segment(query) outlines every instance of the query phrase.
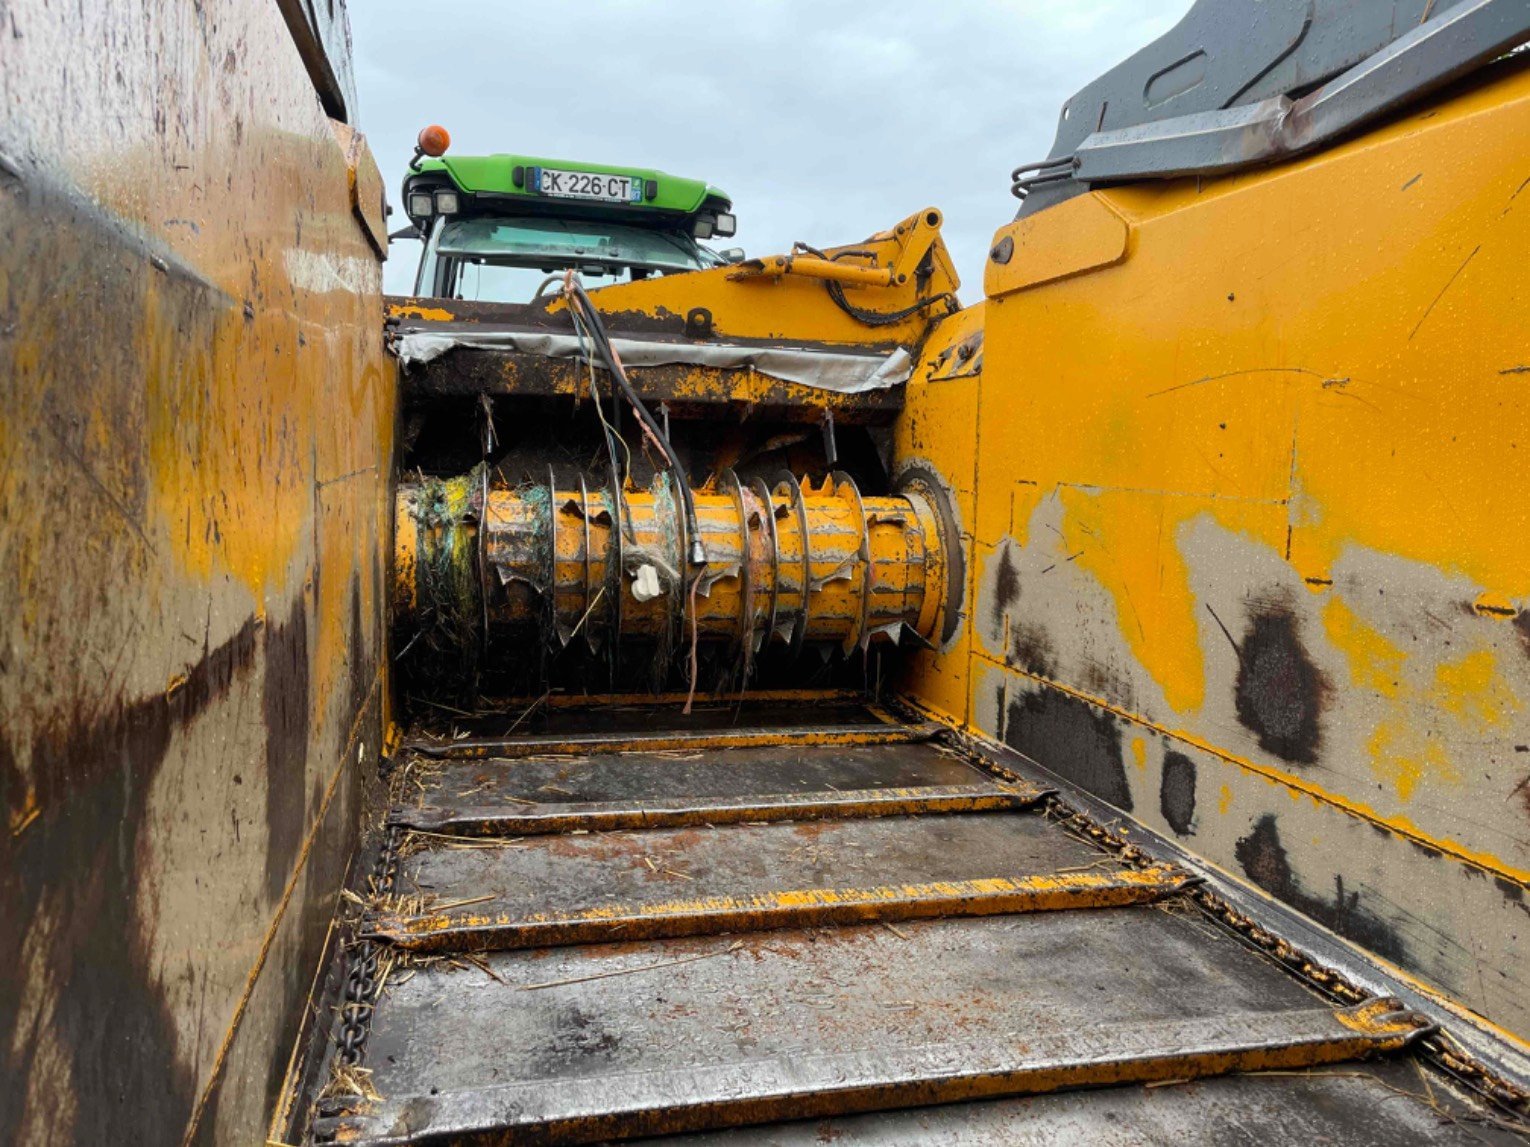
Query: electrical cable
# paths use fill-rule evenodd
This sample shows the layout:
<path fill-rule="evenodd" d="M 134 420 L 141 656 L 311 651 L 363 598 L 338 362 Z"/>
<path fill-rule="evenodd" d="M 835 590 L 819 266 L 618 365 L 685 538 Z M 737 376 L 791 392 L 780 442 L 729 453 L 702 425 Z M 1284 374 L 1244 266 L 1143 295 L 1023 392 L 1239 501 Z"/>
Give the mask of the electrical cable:
<path fill-rule="evenodd" d="M 630 476 L 631 464 L 630 451 L 625 441 L 607 419 L 601 405 L 601 398 L 596 381 L 593 355 L 588 352 L 585 345 L 587 334 L 578 310 L 571 309 L 581 354 L 588 367 L 591 395 L 596 412 L 604 430 L 606 446 L 613 479 L 619 490 Z M 626 467 L 618 468 L 613 442 L 620 444 Z"/>
<path fill-rule="evenodd" d="M 565 281 L 565 294 L 569 297 L 572 307 L 578 307 L 596 350 L 635 413 L 645 434 L 657 446 L 675 475 L 682 503 L 687 533 L 691 540 L 690 559 L 692 564 L 701 565 L 706 563 L 705 548 L 701 540 L 693 493 L 686 470 L 668 437 L 636 392 L 627 376 L 619 356 L 611 344 L 603 322 L 576 275 L 570 272 Z"/>

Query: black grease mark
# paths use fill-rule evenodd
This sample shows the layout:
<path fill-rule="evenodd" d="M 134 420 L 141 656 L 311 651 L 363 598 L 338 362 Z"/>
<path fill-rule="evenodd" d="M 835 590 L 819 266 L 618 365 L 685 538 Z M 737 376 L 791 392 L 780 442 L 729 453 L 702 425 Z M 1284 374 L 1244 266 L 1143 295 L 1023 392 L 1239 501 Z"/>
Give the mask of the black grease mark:
<path fill-rule="evenodd" d="M 1325 675 L 1317 668 L 1300 642 L 1294 616 L 1284 608 L 1268 608 L 1253 615 L 1239 650 L 1239 667 L 1236 682 L 1236 710 L 1239 721 L 1257 735 L 1259 746 L 1289 762 L 1315 764 L 1321 743 L 1320 714 L 1330 687 Z"/>
<path fill-rule="evenodd" d="M 205 652 L 177 689 L 106 709 L 78 711 L 61 717 L 29 746 L 37 816 L 19 836 L 0 831 L 0 962 L 11 972 L 0 978 L 0 1059 L 11 1100 L 0 1104 L 0 1142 L 17 1141 L 27 1081 L 44 1095 L 66 1085 L 74 1097 L 72 1139 L 79 1143 L 151 1143 L 179 1135 L 190 1115 L 197 1082 L 192 1065 L 178 1057 L 180 1030 L 159 982 L 170 971 L 151 963 L 152 929 L 140 916 L 141 905 L 153 902 L 158 889 L 144 883 L 155 826 L 148 821 L 148 798 L 178 732 L 207 711 L 256 660 L 259 626 L 252 617 L 226 642 Z M 13 818 L 27 798 L 15 746 L 0 738 L 0 804 Z M 49 1016 L 48 1025 L 19 1027 L 24 987 L 28 1007 Z M 66 1064 L 52 1064 L 43 1054 L 50 1045 L 68 1059 Z M 35 979 L 16 974 L 21 967 L 43 969 Z"/>
<path fill-rule="evenodd" d="M 1135 698 L 1129 680 L 1113 665 L 1087 659 L 1082 668 L 1082 685 L 1085 692 L 1108 701 L 1113 705 L 1128 710 L 1135 709 Z"/>
<path fill-rule="evenodd" d="M 1526 774 L 1511 791 L 1510 797 L 1518 797 L 1525 814 L 1530 815 L 1530 774 Z"/>
<path fill-rule="evenodd" d="M 1009 545 L 1005 545 L 1000 552 L 999 564 L 995 575 L 994 600 L 990 615 L 990 621 L 996 632 L 1002 632 L 1005 615 L 1010 608 L 1019 601 L 1021 590 L 1018 571 L 1011 557 Z"/>
<path fill-rule="evenodd" d="M 1178 836 L 1194 835 L 1193 825 L 1195 812 L 1197 775 L 1195 765 L 1185 754 L 1171 749 L 1164 755 L 1160 791 L 1160 809 L 1164 818 Z"/>
<path fill-rule="evenodd" d="M 1056 678 L 1055 650 L 1049 637 L 1043 628 L 1011 619 L 1010 646 L 1006 658 L 1008 664 L 1045 678 Z"/>
<path fill-rule="evenodd" d="M 1057 774 L 1127 813 L 1134 807 L 1122 756 L 1122 734 L 1114 718 L 1108 713 L 1058 690 L 1042 687 L 1010 702 L 1002 734 L 1006 744 Z"/>
<path fill-rule="evenodd" d="M 1444 855 L 1442 851 L 1436 848 L 1410 838 L 1402 838 L 1406 839 L 1412 848 L 1427 858 L 1433 860 L 1438 860 L 1442 859 Z"/>
<path fill-rule="evenodd" d="M 1526 656 L 1530 658 L 1530 610 L 1521 610 L 1514 619 L 1512 623 L 1520 638 Z"/>
<path fill-rule="evenodd" d="M 1495 877 L 1494 882 L 1506 901 L 1530 914 L 1530 904 L 1526 903 L 1525 889 L 1520 884 L 1503 877 Z"/>
<path fill-rule="evenodd" d="M 1251 881 L 1280 900 L 1348 939 L 1384 958 L 1408 967 L 1410 959 L 1407 943 L 1394 927 L 1360 904 L 1360 892 L 1346 892 L 1342 875 L 1334 875 L 1335 890 L 1332 900 L 1313 895 L 1305 890 L 1294 875 L 1278 832 L 1276 815 L 1268 813 L 1256 822 L 1251 833 L 1236 842 L 1234 852 L 1236 859 Z"/>
<path fill-rule="evenodd" d="M 305 821 L 307 756 L 310 722 L 308 621 L 306 595 L 297 595 L 287 620 L 267 629 L 265 644 L 263 715 L 266 734 L 266 784 L 265 815 L 268 831 L 265 861 L 266 892 L 274 900 L 282 895 L 304 835 Z"/>

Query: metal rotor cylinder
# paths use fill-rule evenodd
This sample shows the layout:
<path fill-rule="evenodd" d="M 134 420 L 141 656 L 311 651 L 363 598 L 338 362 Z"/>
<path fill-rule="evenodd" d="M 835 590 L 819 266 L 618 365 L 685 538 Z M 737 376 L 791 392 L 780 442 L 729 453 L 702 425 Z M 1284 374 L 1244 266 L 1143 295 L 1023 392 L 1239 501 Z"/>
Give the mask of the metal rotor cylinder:
<path fill-rule="evenodd" d="M 608 642 L 690 640 L 733 642 L 750 658 L 768 644 L 833 646 L 846 653 L 878 641 L 927 640 L 936 630 L 945 581 L 945 561 L 936 509 L 918 489 L 880 497 L 863 497 L 850 477 L 837 472 L 818 487 L 783 473 L 773 482 L 743 481 L 728 470 L 714 488 L 693 491 L 698 530 L 707 561 L 693 564 L 681 502 L 665 474 L 645 491 L 554 485 L 487 489 L 471 478 L 401 486 L 397 500 L 396 613 L 421 625 L 425 613 L 482 614 L 496 635 L 538 633 L 555 647 L 583 639 L 593 651 Z"/>

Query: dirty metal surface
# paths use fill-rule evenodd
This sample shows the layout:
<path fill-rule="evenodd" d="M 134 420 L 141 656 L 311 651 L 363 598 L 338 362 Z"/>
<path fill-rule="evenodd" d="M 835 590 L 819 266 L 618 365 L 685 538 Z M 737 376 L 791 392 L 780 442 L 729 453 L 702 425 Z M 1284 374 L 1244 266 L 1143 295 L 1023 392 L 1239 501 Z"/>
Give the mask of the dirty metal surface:
<path fill-rule="evenodd" d="M 359 778 L 372 766 L 385 724 L 385 514 L 397 397 L 392 363 L 382 348 L 379 256 L 351 191 L 380 178 L 363 140 L 327 116 L 280 7 L 266 0 L 128 2 L 61 7 L 46 0 L 7 0 L 0 62 L 0 464 L 0 967 L 0 1143 L 263 1142 L 356 839 Z M 343 29 L 345 4 L 333 2 L 330 26 Z"/>
<path fill-rule="evenodd" d="M 408 747 L 430 757 L 473 759 L 551 755 L 696 750 L 782 745 L 875 745 L 928 740 L 939 730 L 934 724 L 905 725 L 873 704 L 837 697 L 818 702 L 810 697 L 756 702 L 696 703 L 687 715 L 681 705 L 616 705 L 585 708 L 544 706 L 532 701 L 520 712 L 463 716 L 412 740 Z"/>
<path fill-rule="evenodd" d="M 633 391 L 650 407 L 666 404 L 675 419 L 718 419 L 736 410 L 747 417 L 816 424 L 828 408 L 841 425 L 884 425 L 893 421 L 902 405 L 902 386 L 843 393 L 777 379 L 759 372 L 697 365 L 628 366 Z M 563 360 L 515 351 L 459 348 L 411 370 L 402 377 L 406 400 L 418 402 L 461 396 L 528 397 L 578 396 L 588 392 L 587 369 L 576 360 Z"/>
<path fill-rule="evenodd" d="M 705 317 L 708 339 L 781 341 L 786 332 L 792 344 L 827 345 L 842 349 L 918 345 L 933 319 L 945 310 L 945 297 L 959 287 L 959 277 L 938 231 L 916 225 L 923 212 L 848 247 L 829 248 L 828 255 L 851 250 L 866 252 L 884 268 L 927 253 L 927 274 L 909 274 L 897 285 L 854 291 L 855 304 L 842 307 L 823 281 L 801 275 L 743 276 L 735 266 L 606 286 L 589 293 L 613 337 L 630 334 L 695 337 L 695 330 L 687 331 L 688 316 Z M 562 300 L 549 300 L 542 306 L 523 306 L 429 298 L 394 300 L 390 313 L 403 324 L 418 325 L 464 321 L 481 326 L 507 320 L 522 325 L 550 326 L 561 334 L 572 331 Z"/>
<path fill-rule="evenodd" d="M 1185 917 L 1149 907 L 789 932 L 492 954 L 481 969 L 431 962 L 390 983 L 374 1017 L 368 1061 L 379 1099 L 341 1120 L 341 1135 L 398 1144 L 450 1133 L 491 1142 L 585 1142 L 884 1107 L 1134 1081 L 1181 1079 L 1236 1070 L 1281 1070 L 1396 1050 L 1419 1034 L 1414 1019 L 1385 1001 L 1336 1011 L 1231 939 Z"/>
<path fill-rule="evenodd" d="M 375 929 L 401 947 L 420 950 L 501 948 L 702 934 L 740 930 L 1100 906 L 1153 900 L 1185 886 L 1185 874 L 1168 866 L 1139 870 L 1128 868 L 1037 816 L 956 815 L 728 826 L 538 837 L 493 847 L 429 848 L 402 861 L 399 888 L 407 895 L 417 890 L 428 901 L 417 914 L 382 916 Z"/>
<path fill-rule="evenodd" d="M 967 626 L 938 652 L 910 654 L 901 687 L 935 710 L 1017 751 L 1506 1030 L 1530 1031 L 1530 948 L 1521 941 L 1530 900 L 1530 565 L 1524 558 L 1530 467 L 1525 434 L 1524 252 L 1530 237 L 1523 140 L 1530 129 L 1530 63 L 1523 52 L 1381 128 L 1306 160 L 1225 178 L 1113 188 L 1084 197 L 1129 234 L 1121 259 L 1107 263 L 1059 208 L 1026 218 L 1057 272 L 936 329 L 931 348 L 982 326 L 984 366 L 978 377 L 931 383 L 931 350 L 907 390 L 893 464 L 920 459 L 949 481 L 970 548 Z"/>
<path fill-rule="evenodd" d="M 732 749 L 725 753 L 694 751 L 527 758 L 518 761 L 444 762 L 424 772 L 418 804 L 395 811 L 392 823 L 454 835 L 514 835 L 587 829 L 612 830 L 789 819 L 804 820 L 1026 807 L 1045 794 L 1040 787 L 998 781 L 929 742 L 875 746 L 778 746 Z"/>
<path fill-rule="evenodd" d="M 1450 1147 L 1523 1144 L 1521 1136 L 1484 1121 L 1439 1078 L 1426 1076 L 1416 1063 L 1380 1061 L 1273 1075 L 1246 1074 L 1193 1081 L 1168 1087 L 1127 1087 L 955 1104 L 699 1134 L 662 1140 L 669 1147 L 819 1147 L 826 1142 L 842 1147 L 1061 1147 L 1075 1143 L 1100 1147 L 1179 1147 L 1186 1144 L 1227 1147 L 1257 1143 L 1263 1147 L 1310 1147 L 1321 1144 L 1349 1147 L 1394 1147 L 1424 1143 Z"/>
<path fill-rule="evenodd" d="M 771 727 L 743 726 L 690 730 L 657 730 L 640 736 L 629 732 L 603 733 L 536 734 L 502 738 L 459 738 L 416 741 L 409 747 L 427 757 L 447 759 L 508 759 L 529 756 L 746 748 L 787 744 L 798 746 L 829 745 L 882 745 L 929 741 L 940 732 L 938 724 L 907 725 L 854 723 L 842 725 L 830 724 L 786 731 Z"/>
<path fill-rule="evenodd" d="M 800 697 L 714 702 L 698 697 L 688 715 L 681 704 L 654 704 L 635 697 L 625 704 L 583 706 L 543 704 L 534 699 L 506 711 L 458 717 L 450 722 L 453 732 L 477 740 L 508 736 L 549 738 L 598 735 L 642 737 L 752 728 L 774 728 L 792 733 L 827 727 L 895 725 L 897 719 L 860 699 L 833 694 L 821 700 L 808 693 Z"/>

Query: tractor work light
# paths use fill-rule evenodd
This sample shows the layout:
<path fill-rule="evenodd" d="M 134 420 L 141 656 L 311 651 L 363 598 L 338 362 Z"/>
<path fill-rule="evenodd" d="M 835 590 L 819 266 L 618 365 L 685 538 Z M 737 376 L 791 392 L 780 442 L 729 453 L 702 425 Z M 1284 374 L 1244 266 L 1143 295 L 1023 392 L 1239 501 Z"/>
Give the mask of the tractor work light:
<path fill-rule="evenodd" d="M 453 215 L 459 212 L 459 196 L 456 190 L 437 190 L 434 196 L 434 203 L 436 212 L 442 215 Z"/>
<path fill-rule="evenodd" d="M 709 216 L 699 216 L 692 222 L 692 235 L 698 239 L 710 239 L 714 232 L 714 219 Z"/>
<path fill-rule="evenodd" d="M 428 191 L 417 191 L 409 193 L 408 200 L 408 214 L 413 217 L 426 217 L 433 214 L 435 202 L 432 194 Z"/>
<path fill-rule="evenodd" d="M 725 238 L 733 236 L 736 232 L 736 216 L 730 213 L 720 213 L 715 217 L 714 233 L 718 237 Z"/>

